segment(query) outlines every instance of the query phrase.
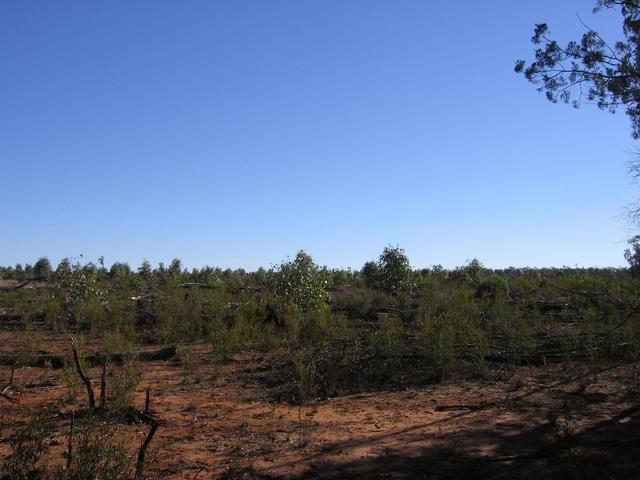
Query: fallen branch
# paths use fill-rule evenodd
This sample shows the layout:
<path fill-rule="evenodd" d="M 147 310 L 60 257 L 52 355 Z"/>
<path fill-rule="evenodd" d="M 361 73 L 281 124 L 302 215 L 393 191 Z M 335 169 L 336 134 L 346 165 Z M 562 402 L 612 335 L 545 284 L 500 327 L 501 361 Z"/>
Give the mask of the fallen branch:
<path fill-rule="evenodd" d="M 12 286 L 0 286 L 0 291 L 13 291 L 18 290 L 27 286 L 34 281 L 41 281 L 46 280 L 46 278 L 42 276 L 37 276 L 39 277 L 33 277 L 22 280 L 21 282 L 16 285 Z"/>
<path fill-rule="evenodd" d="M 189 283 L 184 283 L 179 286 L 186 289 L 188 288 L 192 288 L 197 287 L 195 288 L 211 289 L 216 288 L 213 286 L 205 283 L 191 282 L 187 282 Z"/>
<path fill-rule="evenodd" d="M 134 359 L 141 362 L 163 360 L 168 360 L 172 358 L 176 355 L 177 350 L 174 345 L 151 350 L 144 350 L 134 353 Z M 32 356 L 28 362 L 30 366 L 41 368 L 45 368 L 49 366 L 54 369 L 59 369 L 64 368 L 65 362 L 65 356 L 61 355 L 45 354 L 38 354 Z M 89 365 L 93 367 L 102 366 L 103 360 L 106 358 L 107 354 L 99 352 L 95 354 L 87 356 L 86 360 Z M 122 364 L 129 355 L 120 351 L 109 356 L 109 360 L 113 363 L 118 364 Z M 12 365 L 15 361 L 15 355 L 11 354 L 0 354 L 0 365 Z"/>

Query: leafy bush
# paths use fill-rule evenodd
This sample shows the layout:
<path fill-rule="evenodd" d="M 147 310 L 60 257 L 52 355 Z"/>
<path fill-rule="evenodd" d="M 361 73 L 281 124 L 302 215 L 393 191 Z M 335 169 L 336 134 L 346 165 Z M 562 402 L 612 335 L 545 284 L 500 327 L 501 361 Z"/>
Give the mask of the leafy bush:
<path fill-rule="evenodd" d="M 640 276 L 640 235 L 636 235 L 628 241 L 630 248 L 625 250 L 624 255 L 625 258 L 629 264 L 629 268 L 632 275 L 636 276 Z"/>
<path fill-rule="evenodd" d="M 457 281 L 470 283 L 477 286 L 487 273 L 487 270 L 484 266 L 478 259 L 474 258 L 467 263 L 464 267 L 460 267 L 451 272 L 451 278 Z"/>
<path fill-rule="evenodd" d="M 58 266 L 53 277 L 53 298 L 55 298 L 70 323 L 75 324 L 78 322 L 79 310 L 82 305 L 87 302 L 101 297 L 104 293 L 97 287 L 95 272 L 81 267 L 79 263 L 72 264 L 68 258 L 64 258 Z"/>
<path fill-rule="evenodd" d="M 52 272 L 52 268 L 49 259 L 46 257 L 40 257 L 36 262 L 33 267 L 33 274 L 38 277 L 43 277 L 41 278 L 47 279 L 51 276 Z"/>
<path fill-rule="evenodd" d="M 366 339 L 366 354 L 369 359 L 366 366 L 368 377 L 379 382 L 394 382 L 398 380 L 402 362 L 401 353 L 401 349 L 404 339 L 404 331 L 402 322 L 397 317 L 385 314 L 380 316 L 377 327 L 373 331 L 369 333 Z"/>
<path fill-rule="evenodd" d="M 400 247 L 387 246 L 384 249 L 377 263 L 371 262 L 367 262 L 363 268 L 361 273 L 365 280 L 367 286 L 394 296 L 403 293 L 409 293 L 413 292 L 416 286 L 415 277 L 406 254 Z"/>
<path fill-rule="evenodd" d="M 327 304 L 328 299 L 326 275 L 314 262 L 311 256 L 301 250 L 297 254 L 293 261 L 283 262 L 280 267 L 277 278 L 276 289 L 276 294 L 282 305 L 292 304 L 296 306 L 299 311 L 304 312 L 316 310 Z"/>
<path fill-rule="evenodd" d="M 57 480 L 121 480 L 130 478 L 131 462 L 123 440 L 117 440 L 115 427 L 109 423 L 101 422 L 91 417 L 86 424 L 76 428 L 73 440 L 71 461 L 68 469 L 59 469 L 57 473 Z"/>
<path fill-rule="evenodd" d="M 485 355 L 488 349 L 488 340 L 487 335 L 478 321 L 479 313 L 472 304 L 460 304 L 442 313 L 436 313 L 432 311 L 426 311 L 422 316 L 419 323 L 421 341 L 425 358 L 425 368 L 428 375 L 444 380 L 452 376 L 460 374 L 466 377 L 481 374 L 485 366 Z"/>
<path fill-rule="evenodd" d="M 509 293 L 509 285 L 507 281 L 504 277 L 494 274 L 481 281 L 476 289 L 475 297 L 481 299 L 486 299 L 492 302 L 497 302 L 507 300 Z"/>

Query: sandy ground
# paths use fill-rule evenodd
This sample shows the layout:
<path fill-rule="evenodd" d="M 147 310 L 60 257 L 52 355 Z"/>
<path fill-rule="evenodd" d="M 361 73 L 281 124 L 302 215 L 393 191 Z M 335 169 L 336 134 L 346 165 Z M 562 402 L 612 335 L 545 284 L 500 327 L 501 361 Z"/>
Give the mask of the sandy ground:
<path fill-rule="evenodd" d="M 153 442 L 153 462 L 169 479 L 255 478 L 640 478 L 640 376 L 636 365 L 557 364 L 545 367 L 520 368 L 503 381 L 469 381 L 392 391 L 375 391 L 324 399 L 300 410 L 296 405 L 276 400 L 264 379 L 272 374 L 272 359 L 248 352 L 219 367 L 203 364 L 197 374 L 188 374 L 176 360 L 144 363 L 143 380 L 136 393 L 135 405 L 143 406 L 145 388 L 151 388 L 151 410 L 163 421 Z M 0 398 L 0 459 L 9 453 L 8 441 L 1 434 L 47 406 L 60 415 L 53 437 L 49 464 L 62 463 L 69 413 L 85 409 L 83 396 L 72 399 L 59 371 L 22 367 L 15 372 L 14 388 L 8 393 L 17 403 Z M 122 430 L 132 451 L 144 440 L 148 427 L 144 425 L 122 425 Z M 46 333 L 39 345 L 52 353 L 62 353 L 67 343 L 67 336 Z M 0 333 L 0 353 L 24 341 L 25 331 Z M 0 386 L 8 381 L 10 369 L 0 366 Z M 195 343 L 192 348 L 205 355 L 207 345 Z M 97 392 L 99 372 L 94 370 L 90 372 Z M 89 341 L 89 349 L 98 348 L 98 341 Z"/>

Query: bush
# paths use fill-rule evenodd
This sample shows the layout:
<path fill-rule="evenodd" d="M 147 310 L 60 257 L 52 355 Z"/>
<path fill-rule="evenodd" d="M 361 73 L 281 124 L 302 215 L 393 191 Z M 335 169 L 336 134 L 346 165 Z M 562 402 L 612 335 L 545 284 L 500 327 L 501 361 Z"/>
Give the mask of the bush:
<path fill-rule="evenodd" d="M 115 427 L 108 423 L 100 422 L 96 419 L 90 418 L 86 424 L 75 429 L 72 450 L 72 458 L 68 469 L 58 469 L 57 480 L 121 480 L 130 478 L 131 463 L 123 441 L 117 441 Z"/>
<path fill-rule="evenodd" d="M 428 310 L 424 312 L 419 322 L 420 330 L 420 336 L 425 356 L 425 367 L 428 375 L 444 380 L 452 376 L 460 374 L 465 377 L 475 376 L 483 373 L 486 364 L 485 355 L 488 350 L 488 335 L 482 328 L 479 321 L 480 313 L 471 303 L 461 303 L 442 313 L 437 313 Z"/>
<path fill-rule="evenodd" d="M 0 479 L 5 480 L 30 480 L 38 478 L 39 472 L 38 463 L 47 450 L 46 440 L 48 435 L 43 423 L 40 418 L 36 418 L 26 425 L 18 429 L 9 438 L 9 442 L 12 452 L 0 465 Z"/>
<path fill-rule="evenodd" d="M 379 382 L 394 382 L 398 380 L 401 367 L 401 349 L 404 338 L 404 331 L 402 323 L 396 316 L 385 315 L 381 315 L 376 329 L 371 332 L 367 337 L 366 342 L 366 347 L 367 355 L 370 359 L 366 366 L 369 377 Z"/>
<path fill-rule="evenodd" d="M 380 256 L 377 264 L 373 262 L 367 262 L 362 269 L 361 273 L 365 280 L 366 285 L 377 290 L 393 296 L 403 293 L 410 294 L 414 291 L 416 286 L 415 277 L 406 254 L 402 248 L 389 246 L 384 248 L 383 252 Z"/>
<path fill-rule="evenodd" d="M 476 289 L 475 297 L 479 299 L 486 299 L 492 302 L 497 302 L 507 300 L 509 293 L 509 285 L 506 279 L 498 275 L 494 274 L 481 281 Z"/>
<path fill-rule="evenodd" d="M 326 274 L 314 262 L 311 256 L 300 250 L 293 261 L 282 263 L 278 273 L 276 285 L 276 295 L 282 305 L 293 304 L 300 312 L 307 312 L 319 309 L 327 303 L 328 299 Z"/>
<path fill-rule="evenodd" d="M 100 298 L 104 294 L 97 287 L 95 272 L 81 267 L 79 263 L 72 264 L 68 258 L 64 258 L 58 266 L 53 277 L 53 296 L 57 301 L 66 318 L 72 324 L 76 324 L 80 314 L 79 310 L 86 302 Z"/>
<path fill-rule="evenodd" d="M 640 276 L 640 235 L 637 235 L 627 241 L 631 248 L 625 250 L 624 255 L 625 258 L 629 264 L 629 269 L 632 275 L 636 277 Z"/>
<path fill-rule="evenodd" d="M 130 408 L 132 404 L 135 391 L 142 378 L 141 368 L 139 363 L 135 358 L 135 353 L 132 345 L 122 341 L 119 351 L 125 353 L 123 364 L 110 367 L 106 391 L 106 400 L 109 411 L 116 414 L 124 412 Z"/>

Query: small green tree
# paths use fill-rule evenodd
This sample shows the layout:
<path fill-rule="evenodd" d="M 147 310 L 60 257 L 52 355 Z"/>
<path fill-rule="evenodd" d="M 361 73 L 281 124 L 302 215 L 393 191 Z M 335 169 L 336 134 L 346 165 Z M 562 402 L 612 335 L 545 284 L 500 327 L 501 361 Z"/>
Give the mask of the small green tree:
<path fill-rule="evenodd" d="M 365 285 L 369 288 L 377 289 L 379 280 L 380 272 L 379 266 L 376 262 L 372 261 L 367 261 L 364 265 L 360 272 L 364 281 Z"/>
<path fill-rule="evenodd" d="M 114 262 L 109 271 L 109 276 L 118 288 L 129 288 L 133 283 L 133 274 L 129 265 L 126 263 Z"/>
<path fill-rule="evenodd" d="M 276 294 L 282 303 L 295 305 L 300 312 L 304 312 L 315 311 L 326 305 L 328 300 L 327 283 L 326 275 L 315 263 L 312 257 L 304 251 L 300 250 L 293 261 L 283 262 L 281 265 L 277 275 L 276 290 Z"/>
<path fill-rule="evenodd" d="M 171 263 L 167 270 L 167 273 L 172 283 L 176 284 L 180 282 L 182 276 L 183 270 L 181 261 L 175 257 Z"/>
<path fill-rule="evenodd" d="M 462 282 L 468 282 L 477 285 L 486 277 L 487 271 L 485 267 L 477 258 L 473 258 L 465 266 L 456 268 L 451 275 L 452 279 Z"/>
<path fill-rule="evenodd" d="M 397 295 L 401 293 L 411 293 L 415 288 L 415 277 L 408 258 L 405 252 L 402 248 L 398 247 L 386 246 L 381 254 L 377 265 L 378 269 L 377 279 L 375 288 L 390 295 Z M 375 273 L 374 269 L 370 267 L 371 273 Z"/>
<path fill-rule="evenodd" d="M 628 241 L 630 248 L 625 250 L 624 255 L 625 258 L 629 264 L 629 270 L 633 276 L 640 276 L 640 235 L 636 235 Z"/>
<path fill-rule="evenodd" d="M 145 259 L 138 269 L 135 279 L 137 285 L 141 290 L 145 291 L 154 285 L 154 275 L 153 270 L 150 263 Z"/>
<path fill-rule="evenodd" d="M 78 319 L 78 313 L 81 306 L 90 301 L 101 298 L 103 292 L 98 289 L 96 282 L 95 273 L 88 269 L 84 269 L 79 263 L 72 264 L 68 258 L 64 258 L 58 266 L 53 277 L 53 296 L 57 301 L 69 321 L 75 324 Z"/>
<path fill-rule="evenodd" d="M 52 268 L 49 259 L 46 257 L 41 257 L 36 262 L 33 267 L 33 274 L 38 277 L 42 277 L 48 279 L 52 273 Z"/>
<path fill-rule="evenodd" d="M 493 274 L 480 281 L 475 293 L 476 298 L 481 299 L 485 299 L 495 303 L 503 301 L 507 299 L 509 294 L 509 284 L 505 278 L 497 274 Z"/>

